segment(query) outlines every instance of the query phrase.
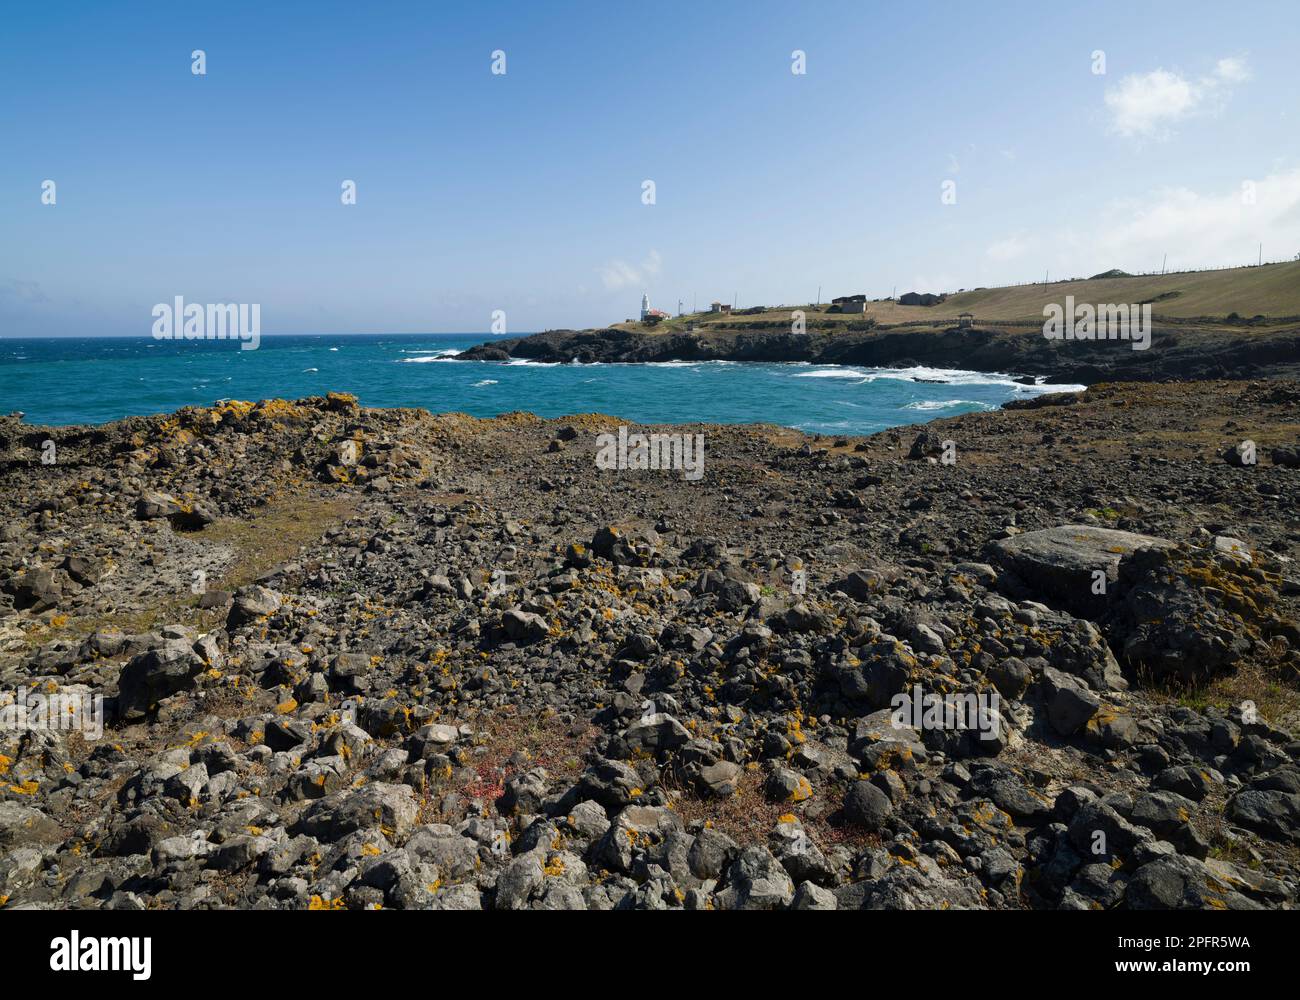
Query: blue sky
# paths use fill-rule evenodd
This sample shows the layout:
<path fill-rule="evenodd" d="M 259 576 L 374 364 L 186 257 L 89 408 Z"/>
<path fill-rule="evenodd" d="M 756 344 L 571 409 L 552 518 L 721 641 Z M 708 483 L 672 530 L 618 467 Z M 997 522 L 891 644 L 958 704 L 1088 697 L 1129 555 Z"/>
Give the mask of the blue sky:
<path fill-rule="evenodd" d="M 617 321 L 635 313 L 644 290 L 660 308 L 736 297 L 741 305 L 804 302 L 850 292 L 935 291 L 1122 269 L 1224 265 L 1300 252 L 1300 17 L 1294 2 L 1044 4 L 1040 3 L 748 3 L 184 4 L 55 3 L 8 8 L 0 41 L 0 336 L 149 334 L 152 305 L 173 300 L 261 303 L 263 333 L 487 331 L 493 310 L 505 310 L 510 333 Z M 343 180 L 357 182 L 357 205 L 340 204 Z M 206 52 L 206 76 L 191 73 L 192 50 Z M 41 204 L 43 180 L 56 182 L 56 205 Z M 793 50 L 806 52 L 806 74 L 791 73 Z M 490 73 L 496 49 L 506 52 L 506 74 Z M 956 182 L 956 204 L 941 202 L 943 182 Z M 645 179 L 655 182 L 655 205 L 641 203 Z M 1093 73 L 1095 49 L 1105 52 L 1105 74 Z"/>

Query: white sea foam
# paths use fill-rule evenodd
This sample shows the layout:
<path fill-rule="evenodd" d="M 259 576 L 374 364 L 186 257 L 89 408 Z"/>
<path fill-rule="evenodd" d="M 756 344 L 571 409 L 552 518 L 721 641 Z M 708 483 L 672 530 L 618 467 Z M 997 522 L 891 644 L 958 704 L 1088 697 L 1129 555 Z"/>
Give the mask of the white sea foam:
<path fill-rule="evenodd" d="M 645 365 L 653 367 L 694 367 L 706 365 L 711 366 L 728 366 L 742 363 L 733 360 L 713 359 L 692 361 L 684 360 L 674 360 L 659 362 L 646 362 Z"/>
<path fill-rule="evenodd" d="M 707 366 L 732 366 L 746 363 L 728 360 L 705 360 L 695 361 L 675 360 L 659 362 L 579 362 L 575 359 L 569 364 L 581 364 L 583 368 L 604 367 L 634 367 L 657 368 L 697 368 Z"/>
<path fill-rule="evenodd" d="M 446 362 L 454 360 L 454 356 L 460 353 L 459 349 L 445 349 L 441 350 L 402 351 L 416 356 L 397 359 L 398 363 L 415 363 Z"/>
<path fill-rule="evenodd" d="M 792 377 L 807 378 L 848 378 L 861 379 L 869 375 L 867 371 L 860 369 L 835 366 L 837 367 L 798 373 Z"/>
<path fill-rule="evenodd" d="M 939 401 L 935 400 L 917 401 L 904 405 L 904 409 L 923 411 L 934 411 L 959 406 L 975 406 L 985 409 L 994 409 L 991 405 L 980 401 L 956 399 Z"/>
<path fill-rule="evenodd" d="M 487 379 L 474 383 L 472 387 L 483 387 L 498 384 L 498 380 Z"/>
<path fill-rule="evenodd" d="M 847 366 L 826 366 L 812 371 L 797 373 L 793 377 L 808 378 L 826 378 L 857 379 L 859 385 L 881 380 L 934 383 L 965 386 L 985 385 L 1009 387 L 1018 392 L 1039 393 L 1084 390 L 1084 385 L 1045 385 L 1040 377 L 1034 384 L 1027 384 L 1017 381 L 1015 377 L 1004 373 L 986 373 L 955 369 L 943 369 L 919 366 L 904 369 L 870 368 Z"/>

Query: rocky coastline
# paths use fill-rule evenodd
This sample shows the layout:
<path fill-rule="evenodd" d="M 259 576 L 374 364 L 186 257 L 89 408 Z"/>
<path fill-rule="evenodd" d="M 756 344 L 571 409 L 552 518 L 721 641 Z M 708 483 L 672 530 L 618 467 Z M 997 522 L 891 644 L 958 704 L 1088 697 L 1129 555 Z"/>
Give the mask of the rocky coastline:
<path fill-rule="evenodd" d="M 91 427 L 37 427 L 0 417 L 0 709 L 28 725 L 0 727 L 0 909 L 1292 909 L 1300 886 L 1300 382 L 1284 379 L 1161 383 L 1164 375 L 1220 373 L 1297 357 L 1293 331 L 1241 344 L 1136 352 L 1098 344 L 1086 362 L 1022 331 L 948 330 L 801 340 L 747 334 L 694 340 L 562 332 L 490 344 L 462 357 L 640 361 L 706 357 L 984 368 L 1106 384 L 862 438 L 813 437 L 769 425 L 633 429 L 704 436 L 704 473 L 597 466 L 598 439 L 627 424 L 612 415 L 473 417 L 363 408 L 347 395 L 217 405 Z M 85 706 L 80 726 L 33 724 L 38 708 Z"/>
<path fill-rule="evenodd" d="M 712 360 L 852 365 L 894 368 L 925 367 L 1011 374 L 1055 384 L 1091 384 L 1107 381 L 1166 381 L 1300 377 L 1300 325 L 1282 323 L 1258 327 L 1157 320 L 1149 349 L 1134 350 L 1128 341 L 1053 341 L 1042 336 L 1042 323 L 964 327 L 955 325 L 849 328 L 833 332 L 811 329 L 804 333 L 791 332 L 788 314 L 779 321 L 768 319 L 719 324 L 678 332 L 618 329 L 558 330 L 484 343 L 458 355 L 464 361 L 502 361 L 520 359 L 549 363 L 641 363 Z"/>

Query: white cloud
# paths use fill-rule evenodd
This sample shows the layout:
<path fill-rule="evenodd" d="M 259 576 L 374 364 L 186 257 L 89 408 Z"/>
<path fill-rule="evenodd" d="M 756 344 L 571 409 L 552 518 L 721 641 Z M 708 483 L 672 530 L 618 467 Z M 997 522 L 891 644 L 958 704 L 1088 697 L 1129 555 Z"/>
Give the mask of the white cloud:
<path fill-rule="evenodd" d="M 1105 102 L 1113 116 L 1113 127 L 1123 136 L 1159 134 L 1166 126 L 1187 117 L 1201 100 L 1194 85 L 1177 74 L 1159 69 L 1143 75 L 1131 75 L 1124 78 L 1117 87 L 1106 91 Z"/>
<path fill-rule="evenodd" d="M 1216 66 L 1216 76 L 1224 81 L 1233 83 L 1244 82 L 1250 78 L 1250 73 L 1244 59 L 1236 57 L 1227 57 L 1219 60 Z"/>
<path fill-rule="evenodd" d="M 1257 247 L 1262 241 L 1265 259 L 1289 259 L 1300 250 L 1300 169 L 1292 169 L 1253 181 L 1253 199 L 1245 196 L 1241 181 L 1219 194 L 1202 194 L 1184 187 L 1163 189 L 1146 202 L 1127 201 L 1114 204 L 1099 222 L 1089 255 L 1096 261 L 1131 270 L 1155 269 L 1167 251 L 1170 269 L 1242 264 L 1254 259 Z"/>
<path fill-rule="evenodd" d="M 1116 87 L 1107 89 L 1103 99 L 1111 115 L 1111 127 L 1124 137 L 1144 136 L 1162 138 L 1171 134 L 1173 125 L 1199 113 L 1213 113 L 1221 109 L 1232 86 L 1249 79 L 1249 70 L 1244 58 L 1226 57 L 1218 60 L 1213 73 L 1193 81 L 1177 73 L 1160 68 L 1144 74 L 1132 74 L 1124 77 Z"/>
<path fill-rule="evenodd" d="M 597 271 L 606 289 L 612 291 L 645 284 L 645 278 L 657 275 L 662 268 L 662 255 L 652 248 L 639 269 L 621 259 L 614 259 L 599 267 Z"/>
<path fill-rule="evenodd" d="M 597 269 L 601 279 L 606 289 L 613 290 L 620 289 L 640 283 L 640 273 L 623 260 L 613 260 Z"/>
<path fill-rule="evenodd" d="M 1261 243 L 1264 261 L 1291 260 L 1300 255 L 1300 167 L 1291 166 L 1257 178 L 1247 178 L 1226 182 L 1216 190 L 1195 190 L 1185 186 L 1154 189 L 1140 197 L 1117 200 L 1099 207 L 1084 226 L 1049 227 L 1012 233 L 986 246 L 981 269 L 973 276 L 968 270 L 962 280 L 966 285 L 1041 280 L 1048 269 L 1054 278 L 1086 276 L 1116 267 L 1134 274 L 1159 270 L 1166 256 L 1169 271 L 1238 266 L 1256 262 Z"/>

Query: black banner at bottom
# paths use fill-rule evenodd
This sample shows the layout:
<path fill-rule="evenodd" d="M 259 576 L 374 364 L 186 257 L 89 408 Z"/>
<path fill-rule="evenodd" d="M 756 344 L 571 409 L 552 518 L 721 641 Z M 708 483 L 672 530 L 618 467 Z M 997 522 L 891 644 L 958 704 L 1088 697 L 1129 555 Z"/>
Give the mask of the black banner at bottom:
<path fill-rule="evenodd" d="M 327 979 L 331 987 L 374 984 L 376 972 L 425 962 L 435 951 L 458 968 L 487 970 L 497 980 L 511 971 L 501 960 L 518 949 L 559 947 L 567 939 L 580 946 L 564 963 L 574 970 L 626 977 L 639 953 L 661 966 L 671 960 L 675 938 L 686 961 L 699 962 L 698 943 L 711 939 L 727 953 L 728 974 L 744 974 L 747 955 L 755 959 L 754 973 L 767 976 L 759 948 L 769 933 L 807 974 L 860 960 L 902 970 L 933 969 L 942 979 L 958 973 L 1002 979 L 1009 973 L 1044 973 L 1053 983 L 1095 982 L 1097 977 L 1177 983 L 1180 990 L 1199 980 L 1220 988 L 1259 974 L 1281 976 L 1293 957 L 1291 918 L 1280 913 L 1044 913 L 872 912 L 816 914 L 712 914 L 638 917 L 629 913 L 501 914 L 362 912 L 308 913 L 212 911 L 175 912 L 11 911 L 0 915 L 9 975 L 17 980 L 78 978 L 84 986 L 97 979 L 129 987 L 302 983 L 302 956 L 312 955 L 313 976 Z M 863 948 L 845 953 L 841 945 L 858 940 Z"/>

